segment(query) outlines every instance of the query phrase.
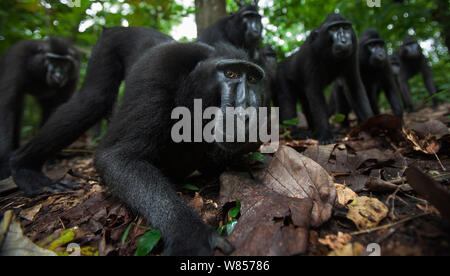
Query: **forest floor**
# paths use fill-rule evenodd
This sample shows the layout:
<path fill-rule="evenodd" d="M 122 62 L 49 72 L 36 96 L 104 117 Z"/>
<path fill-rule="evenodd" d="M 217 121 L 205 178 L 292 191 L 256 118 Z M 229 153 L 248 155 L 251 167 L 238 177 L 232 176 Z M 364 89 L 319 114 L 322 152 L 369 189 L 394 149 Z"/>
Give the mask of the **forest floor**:
<path fill-rule="evenodd" d="M 425 108 L 416 113 L 406 115 L 404 124 L 391 115 L 378 116 L 362 125 L 340 134 L 341 143 L 320 147 L 315 140 L 291 140 L 288 132 L 283 136 L 279 153 L 254 159 L 245 171 L 229 171 L 218 177 L 195 175 L 177 186 L 180 196 L 214 227 L 232 232 L 229 239 L 236 248 L 235 255 L 366 255 L 370 254 L 393 255 L 450 255 L 450 152 L 449 148 L 450 104 L 444 104 L 435 109 Z M 11 180 L 2 181 L 0 187 L 0 217 L 5 214 L 0 231 L 0 246 L 5 246 L 14 221 L 19 221 L 24 234 L 35 244 L 64 256 L 68 254 L 68 247 L 80 246 L 82 255 L 135 255 L 141 237 L 149 231 L 148 223 L 109 193 L 93 166 L 89 137 L 84 137 L 45 166 L 45 173 L 53 179 L 80 183 L 83 188 L 77 191 L 43 195 L 35 198 L 27 198 L 18 189 L 5 189 Z M 27 238 L 19 236 L 9 242 L 8 250 L 13 250 Z M 161 240 L 152 250 L 151 255 L 163 255 Z"/>

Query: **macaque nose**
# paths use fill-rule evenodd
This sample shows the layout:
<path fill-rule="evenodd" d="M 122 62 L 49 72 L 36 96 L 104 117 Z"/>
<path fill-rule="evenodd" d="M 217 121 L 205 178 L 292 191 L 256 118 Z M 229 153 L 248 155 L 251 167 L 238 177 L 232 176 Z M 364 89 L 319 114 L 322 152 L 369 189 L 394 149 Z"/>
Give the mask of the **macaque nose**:
<path fill-rule="evenodd" d="M 56 71 L 53 75 L 53 77 L 54 81 L 59 82 L 61 82 L 63 79 L 63 77 L 61 73 L 57 72 Z"/>
<path fill-rule="evenodd" d="M 377 54 L 377 58 L 381 61 L 384 61 L 386 58 L 386 53 L 383 51 L 382 51 Z"/>
<path fill-rule="evenodd" d="M 246 82 L 244 81 L 238 85 L 236 96 L 236 107 L 240 107 L 244 109 L 245 110 L 248 106 L 249 99 L 248 86 Z"/>
<path fill-rule="evenodd" d="M 250 34 L 255 38 L 259 38 L 259 37 L 261 34 L 262 29 L 260 25 L 260 24 L 256 23 L 258 22 L 254 22 L 250 24 Z"/>

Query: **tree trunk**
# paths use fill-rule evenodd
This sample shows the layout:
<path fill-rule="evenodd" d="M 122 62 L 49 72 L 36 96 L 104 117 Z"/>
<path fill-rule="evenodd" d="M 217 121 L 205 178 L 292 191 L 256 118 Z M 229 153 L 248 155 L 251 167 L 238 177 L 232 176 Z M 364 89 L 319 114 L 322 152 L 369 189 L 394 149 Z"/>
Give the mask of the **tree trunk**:
<path fill-rule="evenodd" d="M 226 15 L 226 0 L 195 0 L 196 9 L 197 11 L 196 15 L 197 33 L 198 35 L 210 25 L 214 23 L 218 20 Z"/>

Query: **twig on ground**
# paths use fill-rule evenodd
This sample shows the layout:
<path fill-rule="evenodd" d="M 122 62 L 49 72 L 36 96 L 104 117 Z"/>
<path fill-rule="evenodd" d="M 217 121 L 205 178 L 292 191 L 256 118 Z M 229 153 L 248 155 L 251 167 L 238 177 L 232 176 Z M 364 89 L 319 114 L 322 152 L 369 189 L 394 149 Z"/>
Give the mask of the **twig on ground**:
<path fill-rule="evenodd" d="M 374 232 L 379 230 L 386 229 L 390 228 L 397 225 L 402 224 L 411 220 L 412 220 L 425 216 L 432 214 L 432 212 L 428 212 L 414 216 L 409 217 L 390 224 L 385 225 L 369 229 L 350 233 L 350 235 L 354 236 L 362 234 L 366 234 Z"/>

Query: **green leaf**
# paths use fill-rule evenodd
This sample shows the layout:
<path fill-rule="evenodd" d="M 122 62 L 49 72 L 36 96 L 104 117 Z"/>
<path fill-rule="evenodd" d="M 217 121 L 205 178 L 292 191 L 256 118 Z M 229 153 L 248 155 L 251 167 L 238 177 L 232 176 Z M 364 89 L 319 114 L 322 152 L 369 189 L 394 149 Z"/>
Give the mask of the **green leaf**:
<path fill-rule="evenodd" d="M 150 230 L 141 237 L 138 243 L 137 249 L 135 255 L 136 256 L 145 256 L 149 254 L 157 244 L 160 240 L 162 236 L 159 230 Z"/>
<path fill-rule="evenodd" d="M 294 118 L 290 120 L 287 120 L 283 121 L 283 125 L 293 126 L 297 126 L 299 122 L 299 118 L 297 117 L 298 118 Z"/>
<path fill-rule="evenodd" d="M 237 218 L 238 214 L 239 215 L 241 207 L 241 204 L 239 200 L 237 198 L 236 201 L 236 207 L 232 208 L 229 212 L 229 216 L 232 218 Z"/>
<path fill-rule="evenodd" d="M 253 152 L 255 153 L 251 153 L 250 157 L 254 160 L 259 162 L 263 163 L 265 159 L 265 156 L 259 152 Z"/>
<path fill-rule="evenodd" d="M 134 223 L 130 223 L 126 230 L 125 231 L 122 237 L 121 241 L 122 245 L 124 244 L 128 236 L 130 231 L 133 224 Z"/>
<path fill-rule="evenodd" d="M 222 225 L 224 226 L 220 226 L 217 230 L 217 233 L 220 235 L 222 235 L 223 232 L 226 226 L 227 225 Z"/>
<path fill-rule="evenodd" d="M 189 184 L 188 184 L 184 186 L 183 185 L 183 189 L 189 190 L 192 191 L 198 191 L 200 190 L 197 186 Z"/>
<path fill-rule="evenodd" d="M 340 123 L 344 122 L 344 121 L 346 118 L 347 117 L 343 114 L 336 113 L 334 118 L 333 123 Z"/>
<path fill-rule="evenodd" d="M 282 136 L 287 137 L 291 136 L 291 131 L 287 131 L 282 134 L 284 135 Z"/>
<path fill-rule="evenodd" d="M 226 226 L 227 230 L 227 235 L 230 236 L 235 228 L 237 224 L 237 220 L 236 219 L 232 219 L 232 220 L 228 222 Z"/>
<path fill-rule="evenodd" d="M 240 212 L 240 209 L 237 207 L 233 207 L 235 208 L 230 209 L 229 214 L 230 217 L 232 218 L 236 218 Z"/>
<path fill-rule="evenodd" d="M 426 98 L 425 97 L 425 102 L 428 102 L 441 95 L 443 95 L 449 92 L 450 90 L 444 90 L 442 91 L 441 91 L 433 95 Z"/>

